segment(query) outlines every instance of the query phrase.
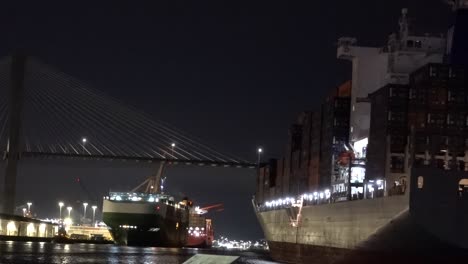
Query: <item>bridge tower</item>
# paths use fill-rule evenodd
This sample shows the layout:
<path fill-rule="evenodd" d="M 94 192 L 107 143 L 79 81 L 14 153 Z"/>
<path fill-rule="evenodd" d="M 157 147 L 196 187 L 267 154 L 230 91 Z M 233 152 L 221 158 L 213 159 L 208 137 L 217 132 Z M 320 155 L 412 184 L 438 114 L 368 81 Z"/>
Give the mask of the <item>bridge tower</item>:
<path fill-rule="evenodd" d="M 24 80 L 27 56 L 21 54 L 12 55 L 11 61 L 10 76 L 10 84 L 9 95 L 10 99 L 8 107 L 8 128 L 9 126 L 8 142 L 6 152 L 6 164 L 3 195 L 3 205 L 2 212 L 8 214 L 14 214 L 15 208 L 16 184 L 17 170 L 20 153 L 20 144 L 21 126 L 22 122 L 21 121 L 23 106 Z"/>

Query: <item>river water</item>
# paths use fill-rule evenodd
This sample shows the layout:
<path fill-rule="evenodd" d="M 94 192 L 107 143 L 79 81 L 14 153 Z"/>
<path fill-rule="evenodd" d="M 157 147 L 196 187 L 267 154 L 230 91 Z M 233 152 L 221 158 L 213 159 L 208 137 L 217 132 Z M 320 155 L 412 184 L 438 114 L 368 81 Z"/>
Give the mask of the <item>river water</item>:
<path fill-rule="evenodd" d="M 39 242 L 22 242 L 0 241 L 0 264 L 18 264 L 33 263 L 56 264 L 75 263 L 98 264 L 104 263 L 121 264 L 150 264 L 154 263 L 169 264 L 177 264 L 182 263 L 191 257 L 196 254 L 236 255 L 241 257 L 234 263 L 251 264 L 271 264 L 275 263 L 265 254 L 249 252 L 243 252 L 224 250 L 181 249 L 171 248 L 154 248 L 132 247 L 109 245 L 77 244 L 59 244 Z"/>

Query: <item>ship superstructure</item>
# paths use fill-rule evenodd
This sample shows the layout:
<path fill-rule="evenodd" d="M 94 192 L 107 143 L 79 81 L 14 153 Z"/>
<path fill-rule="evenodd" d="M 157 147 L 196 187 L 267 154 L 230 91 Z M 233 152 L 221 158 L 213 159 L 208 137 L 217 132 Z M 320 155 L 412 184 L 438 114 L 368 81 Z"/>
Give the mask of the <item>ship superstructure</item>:
<path fill-rule="evenodd" d="M 445 36 L 436 36 L 428 34 L 422 35 L 412 34 L 407 9 L 403 9 L 399 21 L 399 32 L 390 35 L 385 46 L 381 47 L 368 47 L 358 46 L 356 38 L 343 37 L 338 40 L 337 58 L 352 61 L 352 83 L 349 122 L 349 150 L 352 155 L 361 161 L 352 164 L 349 173 L 358 180 L 354 186 L 345 185 L 347 190 L 350 186 L 352 194 L 363 193 L 364 175 L 366 175 L 366 167 L 371 121 L 371 107 L 369 95 L 383 87 L 394 86 L 400 87 L 410 85 L 410 74 L 421 67 L 430 63 L 442 63 L 447 49 L 447 42 Z M 331 185 L 332 191 L 343 187 L 336 184 Z M 340 175 L 343 181 L 349 177 L 346 173 Z M 395 114 L 394 118 L 399 118 Z"/>
<path fill-rule="evenodd" d="M 375 251 L 408 250 L 434 248 L 468 248 L 467 207 L 468 169 L 468 50 L 466 29 L 468 20 L 467 1 L 451 1 L 456 12 L 454 25 L 447 36 L 416 35 L 411 33 L 407 9 L 403 9 L 399 23 L 400 29 L 398 33 L 390 35 L 388 42 L 382 47 L 358 47 L 354 38 L 340 38 L 338 45 L 338 58 L 351 60 L 353 79 L 334 90 L 317 111 L 302 113 L 290 130 L 285 158 L 271 161 L 259 168 L 257 189 L 254 204 L 258 219 L 263 229 L 273 257 L 277 260 L 294 263 L 323 263 L 354 250 Z"/>

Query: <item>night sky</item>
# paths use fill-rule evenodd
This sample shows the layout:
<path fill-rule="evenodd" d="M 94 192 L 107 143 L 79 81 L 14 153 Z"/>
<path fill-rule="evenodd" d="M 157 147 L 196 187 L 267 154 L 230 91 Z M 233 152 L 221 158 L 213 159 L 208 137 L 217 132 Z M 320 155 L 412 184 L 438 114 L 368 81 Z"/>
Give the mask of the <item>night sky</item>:
<path fill-rule="evenodd" d="M 282 155 L 289 125 L 300 111 L 316 109 L 327 92 L 351 77 L 351 64 L 336 59 L 336 40 L 342 36 L 357 37 L 359 44 L 383 45 L 388 35 L 399 28 L 397 22 L 402 7 L 407 7 L 418 32 L 445 33 L 450 12 L 448 7 L 440 0 L 344 1 L 171 1 L 94 1 L 90 2 L 80 1 L 78 5 L 61 6 L 44 1 L 35 3 L 3 3 L 0 19 L 0 56 L 8 55 L 17 49 L 22 49 L 61 70 L 123 101 L 202 139 L 219 150 L 254 160 L 256 146 L 263 146 L 268 157 L 278 157 Z M 32 199 L 40 216 L 58 213 L 57 200 L 74 203 L 78 200 L 90 199 L 74 180 L 77 176 L 82 178 L 93 196 L 100 197 L 110 189 L 122 189 L 134 187 L 151 172 L 150 167 L 111 164 L 55 162 L 25 162 L 20 173 L 18 192 L 18 204 Z M 249 200 L 255 189 L 255 172 L 251 170 L 177 167 L 168 169 L 168 187 L 171 192 L 188 195 L 203 205 L 224 202 L 226 210 L 214 214 L 216 233 L 243 239 L 254 239 L 262 237 Z"/>

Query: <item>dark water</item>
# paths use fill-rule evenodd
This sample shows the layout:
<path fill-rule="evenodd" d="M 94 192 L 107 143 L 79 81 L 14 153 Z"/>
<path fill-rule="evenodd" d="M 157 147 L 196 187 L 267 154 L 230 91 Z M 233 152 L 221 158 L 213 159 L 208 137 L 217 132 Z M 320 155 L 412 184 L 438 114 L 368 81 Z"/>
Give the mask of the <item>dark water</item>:
<path fill-rule="evenodd" d="M 39 242 L 22 242 L 0 241 L 0 264 L 45 263 L 49 264 L 64 263 L 77 263 L 96 264 L 107 263 L 118 264 L 122 263 L 149 264 L 155 263 L 170 264 L 177 264 L 182 263 L 194 255 L 199 253 L 204 254 L 229 255 L 241 256 L 236 263 L 249 264 L 270 264 L 275 263 L 265 254 L 249 252 L 223 251 L 213 250 L 189 249 L 129 247 L 110 245 L 74 244 L 58 244 Z"/>

